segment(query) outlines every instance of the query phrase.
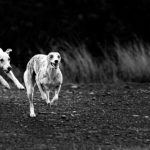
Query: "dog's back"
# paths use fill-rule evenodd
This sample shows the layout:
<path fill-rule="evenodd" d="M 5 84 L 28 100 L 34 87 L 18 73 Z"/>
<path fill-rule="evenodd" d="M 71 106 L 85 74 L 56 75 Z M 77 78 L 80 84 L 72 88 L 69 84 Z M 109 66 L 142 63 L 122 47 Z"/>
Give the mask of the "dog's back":
<path fill-rule="evenodd" d="M 26 70 L 24 74 L 24 78 L 25 84 L 27 86 L 26 84 L 30 84 L 34 85 L 35 83 L 35 77 L 40 68 L 41 65 L 45 64 L 46 60 L 45 62 L 46 58 L 46 55 L 42 54 L 39 54 L 35 55 L 31 58 L 27 64 Z"/>
<path fill-rule="evenodd" d="M 48 56 L 43 54 L 38 54 L 34 56 L 30 59 L 30 60 L 27 65 L 27 69 L 31 74 L 39 72 L 39 69 L 45 66 L 46 66 L 47 61 L 46 63 L 47 59 L 46 57 Z"/>

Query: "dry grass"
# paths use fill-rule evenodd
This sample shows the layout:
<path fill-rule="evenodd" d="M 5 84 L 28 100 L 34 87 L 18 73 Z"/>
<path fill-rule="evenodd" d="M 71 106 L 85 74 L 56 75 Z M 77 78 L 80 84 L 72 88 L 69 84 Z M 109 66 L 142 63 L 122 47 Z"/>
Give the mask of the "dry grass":
<path fill-rule="evenodd" d="M 99 81 L 101 77 L 97 76 L 99 73 L 99 68 L 100 68 L 99 64 L 95 61 L 91 55 L 86 49 L 85 45 L 81 45 L 80 47 L 75 48 L 70 46 L 69 49 L 69 50 L 61 52 L 61 53 L 63 60 L 63 68 L 62 68 L 64 76 L 68 81 L 68 79 L 72 82 L 86 82 Z"/>
<path fill-rule="evenodd" d="M 78 45 L 80 46 L 74 46 L 68 43 L 65 43 L 65 50 L 60 51 L 63 59 L 62 68 L 62 69 L 65 79 L 66 82 L 70 82 L 87 83 L 91 82 L 96 83 L 119 82 L 117 81 L 134 81 L 138 82 L 149 81 L 150 71 L 150 57 L 149 53 L 150 45 L 147 45 L 141 42 L 138 43 L 136 42 L 132 43 L 125 46 L 121 46 L 120 44 L 116 43 L 113 49 L 112 49 L 114 53 L 115 53 L 117 57 L 115 58 L 110 57 L 109 54 L 107 54 L 104 50 L 104 56 L 103 61 L 98 58 L 94 58 L 88 51 L 85 45 L 83 44 Z"/>
<path fill-rule="evenodd" d="M 121 76 L 123 80 L 132 81 L 150 81 L 149 79 L 150 77 L 150 50 L 150 45 L 147 45 L 141 42 L 137 43 L 134 43 L 130 44 L 125 47 L 122 47 L 118 44 L 116 44 L 115 51 L 117 52 L 118 60 L 118 69 L 121 73 Z"/>
<path fill-rule="evenodd" d="M 93 82 L 91 83 L 110 82 L 113 80 L 116 81 L 116 66 L 114 62 L 107 56 L 105 57 L 108 57 L 105 61 L 101 62 L 98 58 L 94 58 L 89 52 L 84 44 L 80 44 L 77 46 L 72 45 L 66 42 L 63 42 L 63 50 L 60 51 L 62 58 L 62 67 L 61 67 L 64 77 L 65 82 L 69 82 L 86 83 Z M 59 49 L 55 47 L 51 49 Z"/>

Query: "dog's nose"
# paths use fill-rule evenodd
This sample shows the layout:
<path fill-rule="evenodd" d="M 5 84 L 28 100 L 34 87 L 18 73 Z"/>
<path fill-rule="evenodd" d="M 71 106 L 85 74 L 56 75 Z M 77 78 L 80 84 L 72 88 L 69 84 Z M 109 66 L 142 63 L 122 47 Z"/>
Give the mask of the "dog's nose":
<path fill-rule="evenodd" d="M 7 68 L 8 72 L 11 71 L 12 67 L 9 67 Z"/>
<path fill-rule="evenodd" d="M 58 62 L 58 60 L 55 60 L 56 65 Z"/>

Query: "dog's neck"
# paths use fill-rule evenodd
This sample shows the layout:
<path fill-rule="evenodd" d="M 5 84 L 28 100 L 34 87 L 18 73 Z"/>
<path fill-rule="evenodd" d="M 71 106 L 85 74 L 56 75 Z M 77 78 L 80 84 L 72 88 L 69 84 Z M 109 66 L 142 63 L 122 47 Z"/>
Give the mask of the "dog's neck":
<path fill-rule="evenodd" d="M 49 77 L 54 77 L 56 74 L 59 68 L 60 67 L 54 68 L 50 65 L 47 65 L 47 69 L 46 70 Z"/>

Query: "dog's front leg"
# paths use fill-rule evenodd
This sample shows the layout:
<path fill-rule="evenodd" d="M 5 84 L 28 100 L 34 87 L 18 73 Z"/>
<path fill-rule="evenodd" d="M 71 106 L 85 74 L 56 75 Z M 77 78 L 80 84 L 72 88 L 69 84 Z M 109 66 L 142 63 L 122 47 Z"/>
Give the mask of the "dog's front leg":
<path fill-rule="evenodd" d="M 38 87 L 41 94 L 41 98 L 44 100 L 48 99 L 47 98 L 47 95 L 46 94 L 43 90 L 40 82 L 36 79 L 36 82 Z"/>
<path fill-rule="evenodd" d="M 53 99 L 52 99 L 50 104 L 52 105 L 56 100 L 58 100 L 59 93 L 61 88 L 61 84 L 55 87 L 55 89 L 54 93 L 55 91 L 54 95 Z"/>
<path fill-rule="evenodd" d="M 46 101 L 47 104 L 50 104 L 50 100 L 49 95 L 50 91 L 46 91 L 47 98 Z"/>
<path fill-rule="evenodd" d="M 0 77 L 0 83 L 8 89 L 10 89 L 10 87 L 6 80 L 1 76 Z"/>
<path fill-rule="evenodd" d="M 17 79 L 14 75 L 12 71 L 11 70 L 8 74 L 7 72 L 7 75 L 14 83 L 17 87 L 18 89 L 23 90 L 24 88 L 24 87 Z"/>

